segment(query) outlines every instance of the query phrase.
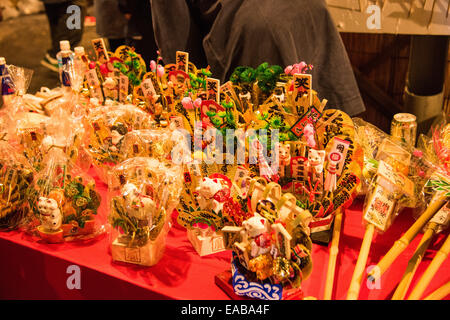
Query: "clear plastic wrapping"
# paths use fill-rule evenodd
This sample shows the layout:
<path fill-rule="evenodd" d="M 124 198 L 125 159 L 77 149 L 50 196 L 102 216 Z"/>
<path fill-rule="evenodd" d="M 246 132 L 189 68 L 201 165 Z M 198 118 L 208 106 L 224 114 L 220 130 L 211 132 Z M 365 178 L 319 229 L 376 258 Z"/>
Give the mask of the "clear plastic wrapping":
<path fill-rule="evenodd" d="M 177 205 L 182 188 L 182 171 L 180 167 L 167 162 L 145 157 L 138 157 L 128 159 L 114 167 L 108 174 L 108 190 L 109 222 L 112 226 L 111 237 L 111 250 L 113 260 L 149 266 L 156 264 L 161 258 L 164 252 L 166 236 L 171 226 L 171 214 Z"/>
<path fill-rule="evenodd" d="M 101 196 L 96 190 L 95 181 L 73 165 L 64 152 L 59 148 L 52 148 L 44 159 L 44 166 L 35 177 L 33 187 L 29 190 L 28 199 L 31 211 L 24 228 L 27 232 L 49 243 L 58 243 L 66 241 L 81 240 L 96 238 L 105 232 L 105 219 L 97 213 L 101 202 Z"/>
<path fill-rule="evenodd" d="M 32 168 L 24 157 L 18 151 L 13 148 L 5 141 L 0 141 L 0 230 L 11 230 L 17 228 L 21 223 L 24 217 L 28 214 L 29 208 L 27 200 L 27 196 L 29 188 L 33 181 L 33 177 L 34 173 Z"/>
<path fill-rule="evenodd" d="M 90 114 L 86 117 L 87 137 L 85 143 L 88 153 L 92 158 L 94 166 L 98 175 L 102 181 L 107 182 L 107 172 L 116 164 L 124 160 L 123 154 L 120 153 L 125 135 L 132 130 L 148 129 L 152 127 L 152 121 L 150 116 L 135 106 L 129 105 L 119 105 L 115 106 L 101 106 L 91 110 Z"/>
<path fill-rule="evenodd" d="M 14 91 L 14 95 L 10 102 L 6 106 L 8 114 L 9 113 L 15 118 L 19 117 L 22 112 L 34 111 L 35 112 L 43 112 L 39 107 L 33 108 L 33 106 L 28 104 L 24 98 L 23 98 L 27 91 L 30 84 L 33 73 L 33 70 L 25 68 L 12 65 L 7 66 L 9 76 L 11 77 L 11 82 Z"/>
<path fill-rule="evenodd" d="M 159 160 L 168 159 L 174 146 L 179 141 L 174 141 L 172 138 L 172 132 L 167 129 L 146 129 L 142 130 L 134 130 L 127 133 L 124 137 L 120 148 L 122 157 L 126 159 L 134 157 L 148 157 L 155 158 Z"/>

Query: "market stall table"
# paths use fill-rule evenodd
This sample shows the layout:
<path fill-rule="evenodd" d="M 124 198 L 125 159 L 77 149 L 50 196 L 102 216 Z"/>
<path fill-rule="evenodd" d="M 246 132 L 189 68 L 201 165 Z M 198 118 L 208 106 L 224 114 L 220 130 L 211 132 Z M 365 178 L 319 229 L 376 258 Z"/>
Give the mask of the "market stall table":
<path fill-rule="evenodd" d="M 186 231 L 175 225 L 169 232 L 165 254 L 159 263 L 152 267 L 142 267 L 112 262 L 109 248 L 110 242 L 107 234 L 98 239 L 84 242 L 53 245 L 34 241 L 27 235 L 17 231 L 0 233 L 0 299 L 187 299 L 220 300 L 229 298 L 215 283 L 215 276 L 230 268 L 231 252 L 223 252 L 203 257 L 198 256 L 186 236 Z M 333 299 L 345 299 L 365 228 L 361 223 L 362 201 L 358 199 L 347 211 L 343 218 L 342 232 L 337 263 Z M 422 235 L 419 235 L 383 276 L 379 285 L 373 283 L 370 290 L 364 281 L 361 287 L 360 299 L 390 299 Z M 313 296 L 322 300 L 327 269 L 329 252 L 328 247 L 314 244 L 312 253 L 313 261 L 313 271 L 310 277 L 303 282 L 303 289 L 305 296 Z M 375 236 L 367 266 L 375 265 L 401 235 L 414 221 L 410 213 L 406 210 L 401 213 L 396 222 L 385 234 Z M 419 267 L 410 289 L 414 288 L 416 283 L 445 239 L 445 234 L 441 234 L 432 243 Z M 447 259 L 424 293 L 424 298 L 450 280 L 450 259 Z M 80 279 L 81 289 L 69 289 L 67 283 L 72 273 L 68 267 L 72 265 L 80 266 Z M 106 215 L 106 186 L 97 179 L 98 188 L 103 198 L 100 214 Z"/>

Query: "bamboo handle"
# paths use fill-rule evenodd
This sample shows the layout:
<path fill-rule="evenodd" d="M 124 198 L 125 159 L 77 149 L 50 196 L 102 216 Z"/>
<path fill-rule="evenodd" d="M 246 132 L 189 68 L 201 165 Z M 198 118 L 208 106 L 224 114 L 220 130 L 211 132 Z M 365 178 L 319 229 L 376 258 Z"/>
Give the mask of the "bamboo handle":
<path fill-rule="evenodd" d="M 347 300 L 357 300 L 359 295 L 361 283 L 362 278 L 367 261 L 375 229 L 374 224 L 367 224 L 366 231 L 363 240 L 361 248 L 352 278 L 348 292 Z"/>
<path fill-rule="evenodd" d="M 381 276 L 390 266 L 393 262 L 404 250 L 409 244 L 417 235 L 424 226 L 445 203 L 446 202 L 446 198 L 445 194 L 440 194 L 435 201 L 432 201 L 425 211 L 408 230 L 400 239 L 396 241 L 391 249 L 387 253 L 379 262 L 377 265 L 378 269 L 377 271 L 377 275 Z M 376 275 L 373 269 L 368 276 L 374 278 Z"/>
<path fill-rule="evenodd" d="M 445 260 L 449 254 L 450 250 L 450 234 L 444 243 L 433 259 L 430 264 L 409 296 L 408 300 L 416 300 L 420 299 L 423 293 L 441 265 Z"/>
<path fill-rule="evenodd" d="M 410 260 L 403 276 L 397 288 L 392 297 L 392 300 L 402 300 L 404 299 L 409 288 L 415 273 L 436 231 L 437 224 L 432 222 L 425 232 L 414 254 Z"/>
<path fill-rule="evenodd" d="M 335 216 L 333 232 L 332 240 L 330 248 L 330 253 L 329 260 L 328 269 L 325 286 L 324 295 L 324 300 L 331 300 L 334 282 L 335 273 L 336 261 L 338 254 L 342 220 L 342 214 L 341 210 Z"/>
<path fill-rule="evenodd" d="M 441 300 L 450 294 L 450 281 L 444 285 L 436 290 L 425 298 L 423 299 L 426 300 Z"/>

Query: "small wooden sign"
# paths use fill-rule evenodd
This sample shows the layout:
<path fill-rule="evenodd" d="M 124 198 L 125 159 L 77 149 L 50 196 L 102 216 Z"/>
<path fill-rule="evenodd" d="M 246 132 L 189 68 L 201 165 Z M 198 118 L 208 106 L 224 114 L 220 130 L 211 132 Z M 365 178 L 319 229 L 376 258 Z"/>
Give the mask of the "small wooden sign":
<path fill-rule="evenodd" d="M 141 88 L 143 93 L 146 98 L 150 98 L 156 96 L 157 94 L 152 81 L 151 78 L 146 78 L 141 84 Z"/>
<path fill-rule="evenodd" d="M 128 95 L 129 89 L 129 80 L 127 76 L 122 74 L 119 78 L 119 100 L 120 102 L 125 103 Z"/>
<path fill-rule="evenodd" d="M 98 62 L 101 64 L 107 63 L 109 59 L 109 57 L 103 38 L 96 38 L 98 39 L 94 39 L 91 41 L 95 51 Z"/>
<path fill-rule="evenodd" d="M 336 175 L 339 176 L 343 173 L 342 172 L 347 154 L 350 144 L 350 142 L 336 137 L 335 138 L 334 136 L 333 143 L 330 153 L 329 151 L 329 156 L 334 153 L 336 153 L 340 155 L 339 161 L 337 162 L 336 167 Z"/>
<path fill-rule="evenodd" d="M 207 99 L 210 100 L 214 101 L 218 103 L 220 102 L 220 80 L 212 78 L 207 78 L 206 80 L 207 94 Z"/>
<path fill-rule="evenodd" d="M 390 165 L 383 161 L 379 161 L 377 173 L 378 176 L 382 176 L 390 182 L 401 191 L 405 194 L 412 197 L 414 194 L 414 184 L 411 180 L 401 173 L 394 170 Z"/>
<path fill-rule="evenodd" d="M 177 70 L 180 70 L 186 73 L 188 73 L 189 63 L 189 54 L 186 52 L 181 51 L 177 51 L 176 54 L 176 66 Z"/>
<path fill-rule="evenodd" d="M 86 71 L 86 76 L 87 82 L 90 87 L 91 96 L 98 99 L 101 104 L 104 100 L 102 91 L 100 87 L 100 82 L 97 74 L 96 69 L 92 69 L 87 72 Z"/>
<path fill-rule="evenodd" d="M 439 225 L 446 226 L 448 226 L 450 222 L 450 201 L 448 201 L 447 204 L 442 207 L 433 217 L 430 221 Z"/>
<path fill-rule="evenodd" d="M 291 249 L 290 242 L 292 239 L 291 235 L 290 235 L 284 227 L 279 223 L 277 223 L 272 225 L 272 229 L 275 231 L 276 235 L 276 242 L 281 254 L 286 258 L 290 259 L 291 255 Z"/>
<path fill-rule="evenodd" d="M 364 220 L 372 224 L 380 230 L 384 231 L 388 228 L 388 223 L 395 207 L 395 199 L 393 194 L 389 191 L 379 185 L 377 185 L 373 191 L 367 207 L 366 211 L 364 215 Z"/>
<path fill-rule="evenodd" d="M 312 75 L 308 74 L 295 74 L 294 77 L 294 101 L 297 105 L 300 101 L 305 95 L 308 97 L 309 105 L 311 106 L 313 101 L 312 100 L 313 95 L 312 94 Z"/>
<path fill-rule="evenodd" d="M 241 240 L 241 233 L 244 229 L 243 227 L 231 226 L 227 226 L 223 228 L 222 229 L 223 239 L 225 248 L 228 249 L 232 249 L 234 244 L 240 242 Z"/>

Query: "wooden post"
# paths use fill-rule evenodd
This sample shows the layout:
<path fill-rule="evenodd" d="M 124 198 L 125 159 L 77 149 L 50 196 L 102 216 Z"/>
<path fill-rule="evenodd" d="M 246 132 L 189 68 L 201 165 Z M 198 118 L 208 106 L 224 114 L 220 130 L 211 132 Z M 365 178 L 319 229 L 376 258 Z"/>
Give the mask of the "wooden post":
<path fill-rule="evenodd" d="M 362 278 L 365 268 L 370 250 L 372 240 L 374 235 L 375 229 L 374 225 L 369 223 L 366 227 L 366 231 L 363 240 L 361 248 L 355 268 L 348 292 L 347 300 L 357 300 L 359 295 Z"/>
<path fill-rule="evenodd" d="M 450 281 L 444 285 L 436 290 L 425 298 L 423 299 L 426 300 L 440 300 L 444 298 L 448 295 L 450 294 Z"/>
<path fill-rule="evenodd" d="M 424 234 L 412 258 L 409 260 L 408 265 L 402 278 L 393 296 L 392 295 L 392 300 L 403 300 L 410 286 L 411 282 L 418 267 L 436 231 L 437 225 L 436 223 L 431 223 Z"/>
<path fill-rule="evenodd" d="M 416 300 L 420 299 L 423 293 L 434 276 L 437 272 L 439 268 L 448 256 L 450 252 L 450 234 L 444 243 L 433 259 L 430 264 L 409 296 L 408 300 Z"/>
<path fill-rule="evenodd" d="M 430 204 L 425 211 L 399 240 L 396 241 L 391 249 L 387 253 L 380 261 L 377 265 L 379 271 L 378 275 L 380 276 L 388 269 L 395 259 L 399 256 L 425 225 L 441 207 L 445 204 L 446 200 L 445 194 L 437 194 L 433 199 Z M 376 277 L 375 272 L 371 271 L 368 276 L 372 277 Z"/>
<path fill-rule="evenodd" d="M 332 300 L 332 293 L 334 284 L 336 261 L 339 250 L 339 243 L 341 230 L 342 218 L 343 215 L 341 211 L 336 213 L 334 221 L 334 226 L 332 240 L 329 252 L 329 261 L 327 274 L 323 300 Z"/>

